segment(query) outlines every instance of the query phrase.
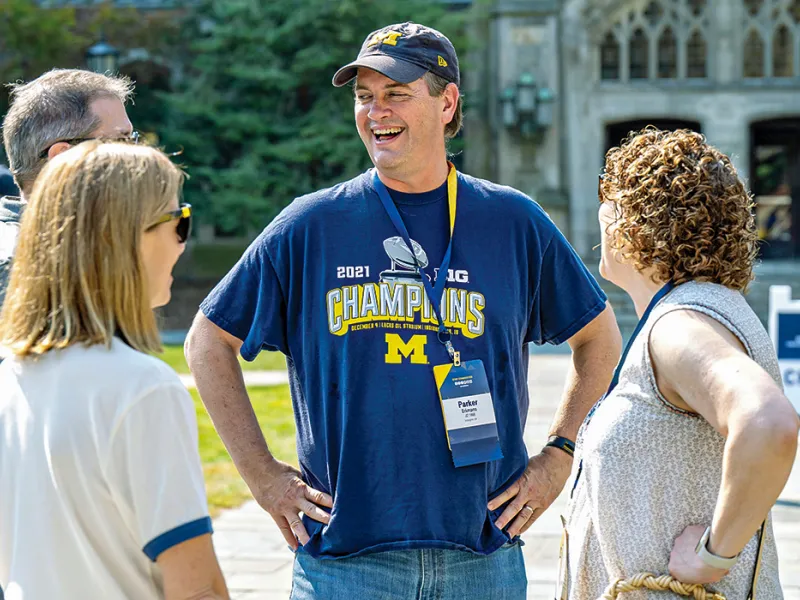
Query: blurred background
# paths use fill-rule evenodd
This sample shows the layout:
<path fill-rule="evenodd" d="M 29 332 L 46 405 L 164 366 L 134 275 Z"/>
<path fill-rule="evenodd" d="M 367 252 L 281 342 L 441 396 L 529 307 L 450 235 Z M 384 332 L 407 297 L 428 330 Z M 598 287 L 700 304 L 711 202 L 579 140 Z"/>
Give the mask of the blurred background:
<path fill-rule="evenodd" d="M 128 110 L 136 128 L 168 151 L 178 151 L 191 177 L 184 194 L 197 210 L 196 234 L 179 266 L 171 304 L 163 310 L 164 330 L 185 331 L 200 300 L 232 265 L 253 238 L 292 198 L 346 179 L 370 166 L 353 124 L 351 93 L 330 86 L 335 68 L 353 59 L 367 33 L 389 23 L 412 20 L 438 28 L 451 38 L 460 54 L 467 125 L 451 147 L 456 165 L 470 174 L 515 187 L 533 196 L 552 217 L 595 273 L 598 237 L 596 188 L 605 152 L 632 131 L 647 125 L 698 130 L 730 156 L 756 196 L 762 259 L 748 299 L 766 323 L 768 285 L 778 283 L 800 286 L 800 41 L 800 0 L 214 0 L 64 1 L 0 0 L 0 81 L 30 80 L 52 67 L 78 67 L 123 73 L 136 81 L 135 104 Z M 605 282 L 625 334 L 636 321 L 627 298 Z M 0 115 L 6 111 L 7 93 L 0 93 Z"/>

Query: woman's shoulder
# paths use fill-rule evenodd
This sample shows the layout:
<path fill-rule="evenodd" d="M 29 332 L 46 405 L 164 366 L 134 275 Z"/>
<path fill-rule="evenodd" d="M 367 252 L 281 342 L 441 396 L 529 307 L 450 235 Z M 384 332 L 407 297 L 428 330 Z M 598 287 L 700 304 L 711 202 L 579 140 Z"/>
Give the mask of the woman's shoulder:
<path fill-rule="evenodd" d="M 719 307 L 721 309 L 732 307 L 738 308 L 748 304 L 741 292 L 716 283 L 703 281 L 689 281 L 676 287 L 665 299 L 663 305 L 687 304 L 685 305 L 696 304 L 700 306 L 710 305 Z"/>
<path fill-rule="evenodd" d="M 112 343 L 111 355 L 118 354 L 120 359 L 114 361 L 114 367 L 122 367 L 123 372 L 119 373 L 120 379 L 125 381 L 129 385 L 140 389 L 159 386 L 183 385 L 179 376 L 168 364 L 156 357 L 136 350 L 115 337 Z"/>
<path fill-rule="evenodd" d="M 74 387 L 91 392 L 92 388 L 100 396 L 107 396 L 111 391 L 118 400 L 135 398 L 145 393 L 150 389 L 173 386 L 183 386 L 176 372 L 166 363 L 155 357 L 136 350 L 115 336 L 109 348 L 100 344 L 89 346 L 76 345 L 51 357 L 50 368 L 57 370 L 62 378 L 70 380 Z"/>
<path fill-rule="evenodd" d="M 691 281 L 676 287 L 656 310 L 663 315 L 675 312 L 680 313 L 672 315 L 671 319 L 691 319 L 685 312 L 690 311 L 703 314 L 708 319 L 721 323 L 743 341 L 745 346 L 769 343 L 767 333 L 758 317 L 741 292 L 716 283 Z"/>
<path fill-rule="evenodd" d="M 699 349 L 704 341 L 726 338 L 730 346 L 741 348 L 774 378 L 779 377 L 774 347 L 764 326 L 741 292 L 715 283 L 691 281 L 679 286 L 669 294 L 655 312 L 652 325 L 651 338 L 657 338 L 661 343 L 681 348 L 684 355 L 692 348 Z"/>

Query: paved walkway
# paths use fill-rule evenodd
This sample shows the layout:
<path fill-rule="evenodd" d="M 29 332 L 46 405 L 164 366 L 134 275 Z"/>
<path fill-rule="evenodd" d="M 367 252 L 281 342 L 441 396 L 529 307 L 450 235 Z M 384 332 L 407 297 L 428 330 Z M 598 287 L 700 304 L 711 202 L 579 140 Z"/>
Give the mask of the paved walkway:
<path fill-rule="evenodd" d="M 255 502 L 249 502 L 240 508 L 223 513 L 215 522 L 214 541 L 233 600 L 275 600 L 288 598 L 291 585 L 291 571 L 293 556 L 273 522 Z M 554 504 L 531 528 L 523 537 L 526 542 L 524 548 L 529 586 L 528 599 L 553 599 L 561 531 L 559 516 L 565 508 L 568 494 L 566 490 Z M 560 397 L 569 361 L 569 356 L 548 355 L 532 357 L 530 373 L 531 405 L 526 432 L 526 442 L 532 450 L 538 450 L 546 436 L 550 421 Z M 781 562 L 781 576 L 786 600 L 800 600 L 800 465 L 793 474 L 782 497 L 788 504 L 776 506 L 773 512 L 775 531 Z M 247 383 L 266 385 L 266 381 L 279 383 L 286 380 L 285 373 L 267 375 L 246 372 Z"/>
<path fill-rule="evenodd" d="M 288 373 L 285 371 L 244 371 L 244 377 L 246 385 L 251 386 L 268 386 L 288 383 Z M 195 387 L 193 376 L 189 374 L 179 374 L 179 377 L 184 385 L 188 388 Z"/>

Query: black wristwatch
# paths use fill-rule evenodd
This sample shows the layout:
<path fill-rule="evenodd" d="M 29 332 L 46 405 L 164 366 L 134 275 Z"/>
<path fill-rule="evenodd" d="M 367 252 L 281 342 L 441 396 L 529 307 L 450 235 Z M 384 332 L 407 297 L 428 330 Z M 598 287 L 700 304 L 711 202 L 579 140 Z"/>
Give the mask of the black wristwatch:
<path fill-rule="evenodd" d="M 574 457 L 575 447 L 575 443 L 569 439 L 559 436 L 554 435 L 549 437 L 545 447 L 549 447 L 547 446 L 558 448 L 567 453 L 570 457 Z"/>

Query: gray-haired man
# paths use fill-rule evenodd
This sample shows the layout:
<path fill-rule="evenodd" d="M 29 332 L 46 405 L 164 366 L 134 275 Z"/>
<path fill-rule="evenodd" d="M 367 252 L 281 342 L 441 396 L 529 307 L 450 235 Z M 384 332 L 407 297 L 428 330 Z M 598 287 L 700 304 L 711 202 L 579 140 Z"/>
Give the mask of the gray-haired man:
<path fill-rule="evenodd" d="M 20 190 L 21 197 L 7 196 L 0 198 L 0 306 L 4 298 L 11 259 L 15 248 L 20 218 L 25 205 L 25 197 L 31 193 L 34 181 L 46 162 L 76 143 L 93 138 L 129 138 L 137 136 L 126 113 L 125 104 L 131 97 L 133 89 L 132 81 L 125 77 L 110 76 L 77 69 L 54 69 L 28 83 L 11 85 L 11 104 L 3 122 L 3 138 L 10 169 Z"/>

